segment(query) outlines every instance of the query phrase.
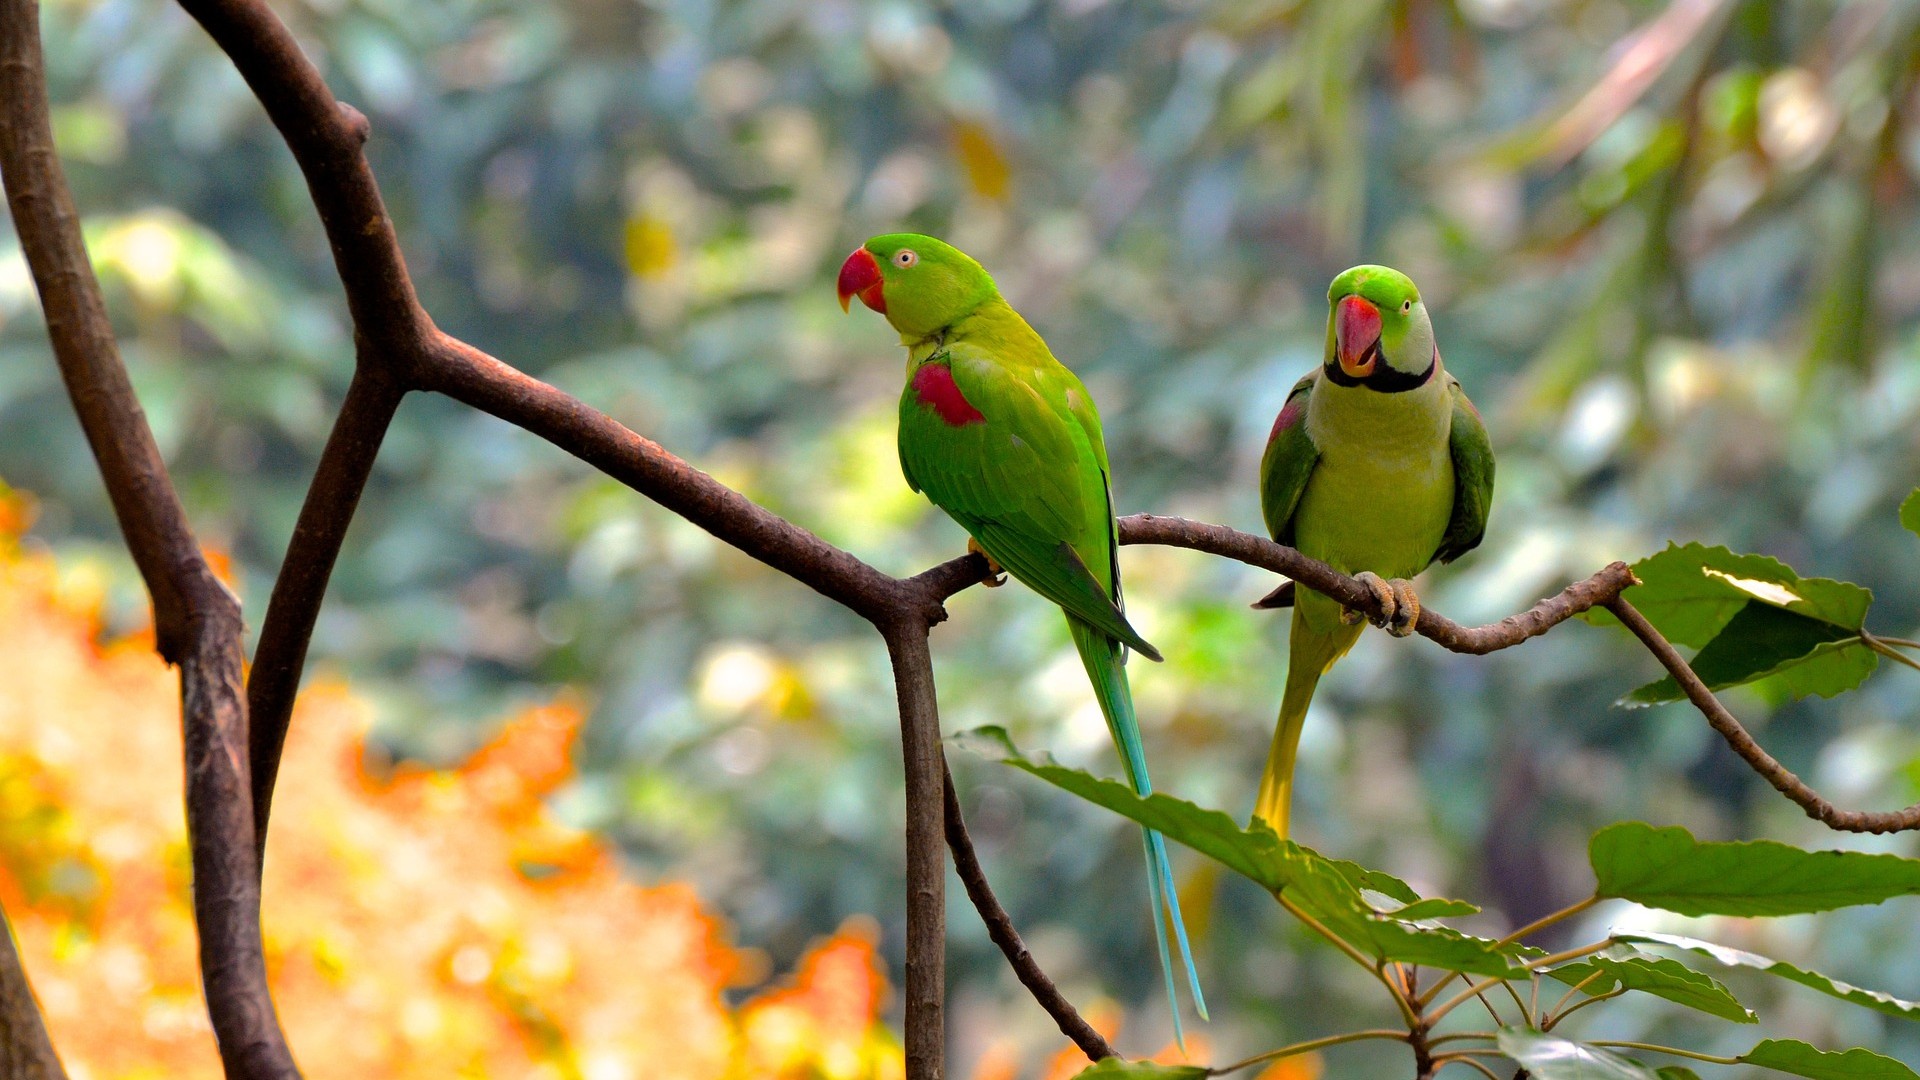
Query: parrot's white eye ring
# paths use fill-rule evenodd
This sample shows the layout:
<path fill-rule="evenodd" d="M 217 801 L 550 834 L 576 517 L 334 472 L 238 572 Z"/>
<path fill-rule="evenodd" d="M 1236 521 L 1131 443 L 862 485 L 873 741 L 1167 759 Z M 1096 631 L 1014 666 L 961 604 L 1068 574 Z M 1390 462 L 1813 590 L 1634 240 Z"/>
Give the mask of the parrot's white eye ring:
<path fill-rule="evenodd" d="M 1413 302 L 1410 298 L 1403 302 L 1402 309 L 1403 313 L 1410 312 Z"/>
<path fill-rule="evenodd" d="M 893 256 L 892 261 L 901 268 L 909 268 L 917 264 L 918 260 L 917 253 L 910 249 L 902 249 Z"/>

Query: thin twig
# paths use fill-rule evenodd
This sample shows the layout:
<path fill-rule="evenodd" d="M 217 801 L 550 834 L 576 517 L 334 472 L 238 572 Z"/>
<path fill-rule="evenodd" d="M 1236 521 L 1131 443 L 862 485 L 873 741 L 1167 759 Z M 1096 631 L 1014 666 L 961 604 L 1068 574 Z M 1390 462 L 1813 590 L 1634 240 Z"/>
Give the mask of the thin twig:
<path fill-rule="evenodd" d="M 1898 811 L 1876 812 L 1838 809 L 1763 749 L 1725 707 L 1660 632 L 1626 599 L 1616 595 L 1604 605 L 1639 639 L 1670 673 L 1686 696 L 1727 744 L 1774 788 L 1801 807 L 1811 817 L 1841 831 L 1879 833 L 1902 831 L 1920 827 L 1920 803 Z"/>
<path fill-rule="evenodd" d="M 1002 952 L 1019 980 L 1055 1021 L 1062 1033 L 1079 1047 L 1089 1060 L 1096 1061 L 1117 1055 L 1110 1043 L 1076 1010 L 1031 955 L 1006 912 L 993 893 L 969 835 L 951 774 L 943 759 L 945 834 L 957 875 L 985 925 L 989 937 Z"/>
<path fill-rule="evenodd" d="M 1604 969 L 1596 968 L 1593 972 L 1566 990 L 1548 1010 L 1541 1025 L 1541 1031 L 1549 1030 L 1554 1018 L 1573 996 L 1583 990 L 1590 984 L 1606 975 Z"/>

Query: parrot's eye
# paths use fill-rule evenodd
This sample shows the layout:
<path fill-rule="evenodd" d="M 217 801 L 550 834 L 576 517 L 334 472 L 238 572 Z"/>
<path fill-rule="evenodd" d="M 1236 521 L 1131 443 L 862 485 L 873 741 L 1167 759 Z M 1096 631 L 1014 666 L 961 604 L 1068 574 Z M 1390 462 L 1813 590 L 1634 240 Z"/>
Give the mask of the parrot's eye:
<path fill-rule="evenodd" d="M 1413 302 L 1410 298 L 1403 302 L 1402 309 L 1403 313 L 1410 312 Z"/>
<path fill-rule="evenodd" d="M 895 254 L 892 259 L 893 263 L 902 268 L 909 268 L 915 265 L 918 260 L 917 253 L 910 249 L 902 249 Z"/>

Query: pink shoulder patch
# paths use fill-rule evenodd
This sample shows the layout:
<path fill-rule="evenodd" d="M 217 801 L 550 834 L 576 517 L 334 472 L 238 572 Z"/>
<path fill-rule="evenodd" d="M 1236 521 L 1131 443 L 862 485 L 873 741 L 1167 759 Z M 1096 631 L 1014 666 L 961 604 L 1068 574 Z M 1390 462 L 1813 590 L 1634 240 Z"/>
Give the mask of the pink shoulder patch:
<path fill-rule="evenodd" d="M 1300 423 L 1303 419 L 1307 410 L 1308 395 L 1301 394 L 1288 401 L 1278 415 L 1269 436 L 1269 445 L 1284 431 Z"/>
<path fill-rule="evenodd" d="M 918 368 L 910 385 L 918 398 L 933 409 L 945 423 L 954 427 L 984 422 L 986 418 L 965 397 L 955 381 L 948 365 L 927 363 Z"/>

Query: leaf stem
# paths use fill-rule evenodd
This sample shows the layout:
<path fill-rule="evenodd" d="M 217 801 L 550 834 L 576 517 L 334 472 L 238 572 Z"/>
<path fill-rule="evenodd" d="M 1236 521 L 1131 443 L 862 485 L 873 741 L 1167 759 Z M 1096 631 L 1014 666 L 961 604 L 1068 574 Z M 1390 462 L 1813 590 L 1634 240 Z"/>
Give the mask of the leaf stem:
<path fill-rule="evenodd" d="M 1439 1056 L 1433 1059 L 1435 1073 L 1449 1064 L 1462 1064 L 1472 1067 L 1491 1080 L 1499 1080 L 1498 1076 L 1492 1069 L 1471 1057 L 1456 1053 Z"/>
<path fill-rule="evenodd" d="M 1373 961 L 1351 944 L 1336 934 L 1280 891 L 1273 894 L 1282 907 L 1308 927 L 1338 947 L 1352 959 L 1374 975 L 1390 992 L 1410 1029 L 1420 1026 L 1420 1015 L 1401 988 L 1384 971 L 1384 963 Z"/>
<path fill-rule="evenodd" d="M 1574 1003 L 1563 1012 L 1549 1018 L 1542 1024 L 1540 1030 L 1547 1032 L 1576 1012 L 1591 1005 L 1618 997 L 1626 993 L 1628 989 L 1623 986 L 1602 994 L 1594 995 L 1583 1001 Z"/>
<path fill-rule="evenodd" d="M 1425 1013 L 1425 1022 L 1430 1027 L 1463 1002 L 1498 983 L 1506 982 L 1509 977 L 1490 977 L 1465 989 L 1436 1008 Z M 1575 949 L 1542 957 L 1528 962 L 1528 968 L 1535 970 L 1540 970 L 1599 951 L 1615 943 L 1615 939 L 1610 936 L 1601 941 Z"/>
<path fill-rule="evenodd" d="M 1548 1010 L 1546 1016 L 1551 1017 L 1559 1013 L 1561 1009 L 1573 996 L 1595 980 L 1600 978 L 1605 972 L 1597 968 L 1584 979 L 1570 987 Z M 1540 1030 L 1545 1031 L 1550 1029 L 1553 1021 L 1549 1019 L 1542 1022 Z"/>
<path fill-rule="evenodd" d="M 1609 1041 L 1591 1041 L 1587 1045 L 1602 1047 L 1613 1047 L 1661 1053 L 1717 1064 L 1728 1065 L 1741 1064 L 1741 1058 L 1718 1056 L 1656 1044 L 1628 1041 Z"/>
<path fill-rule="evenodd" d="M 1582 913 L 1597 904 L 1602 899 L 1597 896 L 1590 896 L 1584 900 L 1542 917 L 1517 929 L 1495 943 L 1495 948 L 1511 945 L 1536 932 Z M 1451 971 L 1442 976 L 1439 980 L 1417 999 L 1416 1004 L 1423 1008 L 1431 1003 L 1441 989 L 1460 973 Z"/>
<path fill-rule="evenodd" d="M 1450 1041 L 1473 1040 L 1494 1040 L 1498 1035 L 1494 1032 L 1465 1032 L 1442 1035 L 1429 1039 L 1429 1045 L 1436 1046 Z"/>
<path fill-rule="evenodd" d="M 1385 1039 L 1406 1042 L 1410 1037 L 1404 1032 L 1388 1029 L 1370 1029 L 1293 1044 L 1228 1065 L 1211 1068 L 1206 1071 L 1207 1076 L 1221 1076 L 1256 1065 L 1336 1045 L 1371 1039 Z"/>
<path fill-rule="evenodd" d="M 1920 661 L 1913 658 L 1892 648 L 1893 639 L 1883 639 L 1862 630 L 1859 633 L 1859 639 L 1872 651 L 1891 660 L 1920 671 Z"/>

